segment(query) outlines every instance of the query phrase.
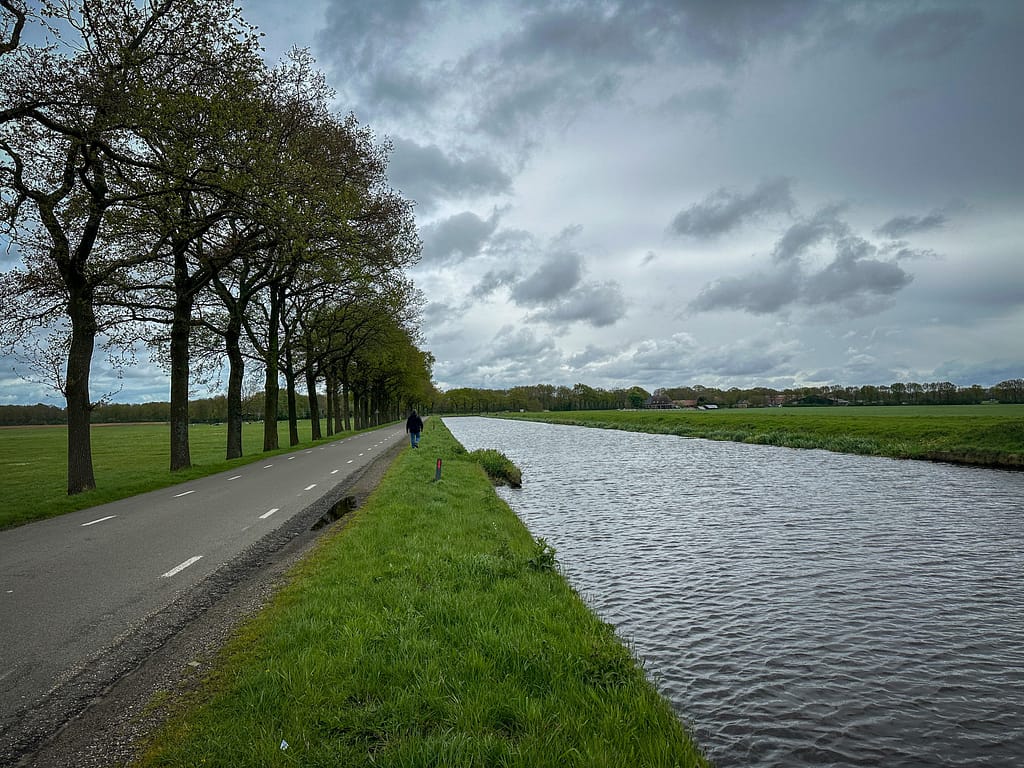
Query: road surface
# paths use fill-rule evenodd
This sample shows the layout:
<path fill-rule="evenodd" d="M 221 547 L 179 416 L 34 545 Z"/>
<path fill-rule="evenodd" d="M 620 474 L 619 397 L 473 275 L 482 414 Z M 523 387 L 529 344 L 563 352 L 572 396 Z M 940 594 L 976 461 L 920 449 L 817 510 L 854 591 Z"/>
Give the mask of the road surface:
<path fill-rule="evenodd" d="M 127 499 L 0 532 L 0 758 L 9 752 L 17 723 L 61 692 L 67 698 L 67 689 L 133 636 L 143 634 L 159 613 L 294 519 L 330 496 L 331 492 L 405 438 L 401 426 L 393 426 L 319 446 L 267 458 L 226 472 Z"/>

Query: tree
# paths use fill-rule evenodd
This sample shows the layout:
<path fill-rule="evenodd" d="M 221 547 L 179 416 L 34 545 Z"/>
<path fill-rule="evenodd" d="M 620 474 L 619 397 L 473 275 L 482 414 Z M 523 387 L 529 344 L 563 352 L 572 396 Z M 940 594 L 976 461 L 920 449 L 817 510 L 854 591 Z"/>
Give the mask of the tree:
<path fill-rule="evenodd" d="M 0 36 L 0 57 L 18 48 L 22 31 L 23 31 L 27 20 L 27 9 L 24 3 L 11 0 L 0 0 L 0 7 L 4 12 L 2 17 L 3 21 L 2 33 L 7 37 Z"/>
<path fill-rule="evenodd" d="M 148 140 L 160 133 L 146 128 L 167 127 L 173 95 L 194 94 L 218 63 L 240 60 L 245 52 L 254 50 L 254 38 L 241 22 L 231 0 L 153 0 L 143 5 L 117 0 L 83 0 L 78 4 L 45 4 L 40 22 L 54 21 L 77 35 L 63 50 L 53 46 L 27 48 L 12 38 L 15 47 L 4 53 L 0 81 L 0 102 L 10 105 L 0 113 L 0 145 L 6 221 L 13 240 L 34 259 L 37 269 L 20 274 L 17 289 L 30 305 L 41 297 L 51 304 L 50 320 L 66 317 L 66 367 L 62 385 L 68 409 L 68 493 L 95 488 L 89 426 L 92 404 L 89 391 L 92 355 L 98 335 L 104 330 L 101 315 L 114 286 L 125 281 L 125 273 L 152 257 L 153 250 L 117 248 L 124 241 L 104 234 L 122 208 L 154 194 L 129 182 L 140 176 L 164 170 L 152 162 Z"/>
<path fill-rule="evenodd" d="M 1024 379 L 1019 378 L 1001 381 L 992 388 L 995 397 L 1004 403 L 1020 403 L 1024 402 Z"/>

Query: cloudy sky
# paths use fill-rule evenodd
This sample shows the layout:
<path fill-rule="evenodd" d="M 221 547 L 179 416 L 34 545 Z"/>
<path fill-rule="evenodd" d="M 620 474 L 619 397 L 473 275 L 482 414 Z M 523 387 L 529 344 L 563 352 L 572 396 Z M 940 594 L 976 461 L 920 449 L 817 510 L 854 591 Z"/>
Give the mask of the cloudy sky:
<path fill-rule="evenodd" d="M 245 16 L 264 30 L 267 60 L 276 60 L 292 45 L 310 48 L 338 94 L 338 105 L 393 142 L 392 184 L 415 201 L 424 257 L 411 274 L 425 295 L 424 333 L 440 387 L 504 387 L 536 383 L 658 387 L 692 384 L 731 387 L 942 381 L 987 385 L 1024 374 L 1024 270 L 1020 250 L 1024 231 L 1024 89 L 1024 4 L 1016 0 L 859 2 L 811 0 L 607 0 L 600 2 L 449 0 L 242 0 Z"/>

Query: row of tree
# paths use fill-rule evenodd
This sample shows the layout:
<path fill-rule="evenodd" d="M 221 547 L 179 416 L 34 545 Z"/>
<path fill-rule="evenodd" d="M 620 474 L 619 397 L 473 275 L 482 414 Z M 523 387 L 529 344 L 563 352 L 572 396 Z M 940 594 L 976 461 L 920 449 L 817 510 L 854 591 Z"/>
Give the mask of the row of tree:
<path fill-rule="evenodd" d="M 0 0 L 0 232 L 21 257 L 22 265 L 0 277 L 0 335 L 5 353 L 19 355 L 59 387 L 67 402 L 69 494 L 95 488 L 89 425 L 96 402 L 89 391 L 94 355 L 103 349 L 114 367 L 128 365 L 144 346 L 163 361 L 170 375 L 171 471 L 189 467 L 190 385 L 227 367 L 227 458 L 240 456 L 244 385 L 247 375 L 263 374 L 264 450 L 277 448 L 277 405 L 284 380 L 293 445 L 297 443 L 297 387 L 304 388 L 318 439 L 320 422 L 318 389 L 325 392 L 327 433 L 398 412 L 429 397 L 432 357 L 419 348 L 417 292 L 403 271 L 420 257 L 412 204 L 388 186 L 386 176 L 389 148 L 354 118 L 331 112 L 332 93 L 307 52 L 296 50 L 275 69 L 263 64 L 256 31 L 244 21 L 232 0 L 84 0 L 30 5 L 26 0 Z M 49 42 L 28 45 L 27 36 Z"/>
<path fill-rule="evenodd" d="M 895 383 L 890 385 L 853 387 L 833 386 L 791 388 L 781 390 L 760 387 L 747 389 L 731 388 L 726 390 L 701 386 L 664 388 L 655 390 L 653 396 L 657 400 L 724 407 L 767 407 L 806 404 L 894 405 L 903 404 L 977 404 L 992 400 L 1004 403 L 1024 403 L 1024 379 L 1011 379 L 988 388 L 979 386 L 962 387 L 948 382 L 920 384 L 914 383 Z M 429 404 L 435 411 L 450 413 L 470 413 L 512 411 L 557 411 L 641 408 L 649 405 L 652 394 L 637 386 L 627 389 L 595 389 L 581 383 L 573 387 L 546 385 L 520 386 L 505 390 L 460 388 L 437 394 Z"/>
<path fill-rule="evenodd" d="M 887 385 L 873 385 L 855 386 L 831 385 L 790 388 L 779 390 L 770 388 L 730 389 L 724 390 L 700 386 L 659 389 L 654 392 L 666 396 L 673 401 L 694 401 L 728 407 L 757 407 L 788 406 L 804 404 L 839 405 L 953 405 L 978 404 L 988 401 L 997 401 L 1003 403 L 1024 403 L 1024 379 L 1005 380 L 989 388 L 978 385 L 960 386 L 949 381 L 920 383 L 912 382 L 897 382 Z"/>

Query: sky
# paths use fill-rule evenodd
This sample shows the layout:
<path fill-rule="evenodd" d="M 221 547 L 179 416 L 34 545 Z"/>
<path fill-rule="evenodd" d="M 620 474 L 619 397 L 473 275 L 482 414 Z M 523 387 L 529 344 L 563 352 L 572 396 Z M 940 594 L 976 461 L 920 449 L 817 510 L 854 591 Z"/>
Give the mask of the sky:
<path fill-rule="evenodd" d="M 1024 92 L 1018 81 L 1024 66 L 1024 4 L 1016 0 L 859 2 L 811 0 L 609 0 L 601 2 L 498 0 L 241 0 L 244 16 L 264 32 L 265 57 L 273 64 L 292 46 L 309 47 L 337 94 L 336 104 L 393 144 L 389 174 L 393 186 L 415 201 L 423 258 L 410 274 L 424 296 L 422 332 L 438 386 L 504 388 L 538 383 L 616 387 L 852 385 L 942 381 L 986 386 L 1024 375 L 1024 270 L 1020 250 L 1024 231 Z M 166 375 L 146 365 L 128 373 L 117 400 L 167 399 Z M 17 401 L 36 402 L 26 388 Z"/>

